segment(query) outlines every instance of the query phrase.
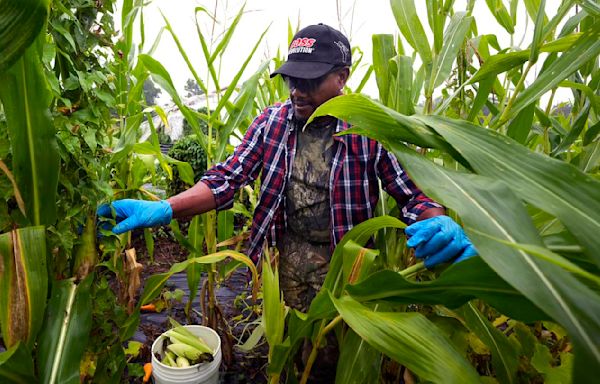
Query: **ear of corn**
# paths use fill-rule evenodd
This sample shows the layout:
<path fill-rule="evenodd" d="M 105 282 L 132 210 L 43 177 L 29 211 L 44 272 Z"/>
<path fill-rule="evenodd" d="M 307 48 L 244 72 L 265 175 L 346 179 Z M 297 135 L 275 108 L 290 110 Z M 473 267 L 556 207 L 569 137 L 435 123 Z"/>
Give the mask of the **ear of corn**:
<path fill-rule="evenodd" d="M 177 367 L 183 368 L 185 367 L 189 367 L 190 365 L 189 361 L 184 357 L 180 356 L 179 355 L 176 359 L 176 363 Z"/>
<path fill-rule="evenodd" d="M 194 335 L 186 329 L 187 333 L 178 332 L 176 327 L 175 329 L 166 332 L 165 335 L 170 338 L 172 343 L 181 343 L 186 344 L 193 347 L 198 350 L 204 353 L 211 353 L 213 352 L 209 346 L 201 339 Z M 181 329 L 185 329 L 182 326 Z"/>

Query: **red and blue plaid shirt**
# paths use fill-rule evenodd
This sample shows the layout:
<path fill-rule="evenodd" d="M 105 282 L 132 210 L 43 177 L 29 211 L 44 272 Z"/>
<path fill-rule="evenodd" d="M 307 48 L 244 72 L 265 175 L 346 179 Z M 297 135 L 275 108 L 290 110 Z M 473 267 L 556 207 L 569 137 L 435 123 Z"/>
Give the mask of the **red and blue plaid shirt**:
<path fill-rule="evenodd" d="M 202 180 L 213 191 L 218 211 L 232 207 L 235 192 L 260 176 L 261 185 L 259 201 L 254 213 L 248 250 L 248 255 L 257 263 L 266 240 L 275 246 L 286 226 L 285 209 L 285 187 L 288 180 L 296 149 L 296 135 L 292 133 L 294 129 L 292 104 L 288 101 L 268 108 L 252 122 L 242 142 L 228 159 L 208 170 Z M 389 153 L 377 142 L 365 136 L 353 135 L 334 136 L 332 165 L 329 180 L 332 248 L 342 239 L 343 235 L 356 225 L 374 216 L 374 211 L 379 198 L 379 178 L 387 192 L 393 196 L 402 210 L 402 219 L 408 224 L 414 222 L 419 215 L 428 208 L 441 206 L 423 194 L 409 178 L 393 155 Z M 349 129 L 349 123 L 337 120 L 336 133 Z"/>

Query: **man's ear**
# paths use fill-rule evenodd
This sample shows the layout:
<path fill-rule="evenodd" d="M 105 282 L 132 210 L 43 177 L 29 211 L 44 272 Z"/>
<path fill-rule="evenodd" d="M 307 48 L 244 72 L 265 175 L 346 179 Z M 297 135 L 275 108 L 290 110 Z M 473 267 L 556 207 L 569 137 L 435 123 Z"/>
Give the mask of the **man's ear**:
<path fill-rule="evenodd" d="M 345 86 L 347 81 L 349 77 L 349 71 L 350 71 L 348 67 L 346 67 L 337 72 L 337 79 L 339 86 L 340 90 L 341 89 Z"/>

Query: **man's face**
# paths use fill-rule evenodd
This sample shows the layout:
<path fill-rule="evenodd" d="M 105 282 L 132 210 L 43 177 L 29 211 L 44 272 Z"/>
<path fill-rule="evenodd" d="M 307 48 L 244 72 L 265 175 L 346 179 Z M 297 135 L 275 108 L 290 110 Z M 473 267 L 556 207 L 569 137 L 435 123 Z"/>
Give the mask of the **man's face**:
<path fill-rule="evenodd" d="M 290 77 L 285 77 L 285 79 L 290 91 L 290 97 L 293 107 L 295 118 L 299 120 L 307 120 L 316 108 L 328 100 L 336 96 L 341 94 L 349 74 L 348 68 L 342 68 L 316 79 L 307 80 Z"/>

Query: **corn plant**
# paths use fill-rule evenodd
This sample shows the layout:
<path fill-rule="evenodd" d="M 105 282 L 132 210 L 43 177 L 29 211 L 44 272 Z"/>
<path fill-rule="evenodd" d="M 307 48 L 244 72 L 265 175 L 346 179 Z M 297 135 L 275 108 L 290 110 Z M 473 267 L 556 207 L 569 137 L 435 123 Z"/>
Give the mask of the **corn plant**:
<path fill-rule="evenodd" d="M 264 63 L 256 72 L 240 86 L 238 84 L 265 33 L 263 33 L 251 50 L 232 80 L 226 87 L 222 85 L 219 72 L 223 55 L 244 12 L 243 6 L 220 36 L 215 32 L 217 17 L 201 6 L 195 9 L 197 34 L 206 64 L 206 79 L 198 75 L 199 69 L 192 64 L 174 29 L 165 17 L 165 28 L 174 40 L 195 81 L 205 95 L 215 94 L 216 98 L 216 105 L 210 105 L 207 97 L 206 114 L 191 111 L 181 103 L 180 98 L 163 66 L 149 57 L 143 58 L 155 81 L 163 86 L 179 106 L 195 134 L 206 155 L 206 164 L 210 166 L 226 158 L 230 137 L 234 135 L 243 135 L 250 122 L 249 117 L 256 111 L 255 100 L 259 82 L 268 65 Z M 221 243 L 233 236 L 233 211 L 222 211 L 217 215 L 213 211 L 193 218 L 188 233 L 188 240 L 183 242 L 190 245 L 190 259 L 202 256 L 206 252 L 210 254 L 217 252 L 217 242 Z M 217 274 L 216 266 L 191 263 L 187 271 L 190 298 L 187 308 L 188 312 L 199 287 L 202 271 L 207 271 L 207 278 L 201 290 L 201 299 L 204 324 L 217 329 L 223 320 L 215 298 L 215 290 Z M 202 31 L 201 16 L 211 18 L 212 33 L 207 37 Z M 199 120 L 205 120 L 207 127 L 207 133 L 200 129 Z M 152 67 L 148 66 L 148 62 L 152 62 Z"/>
<path fill-rule="evenodd" d="M 406 348 L 410 336 L 398 330 L 410 322 L 397 312 L 378 314 L 367 303 L 410 303 L 443 304 L 454 308 L 464 305 L 457 317 L 478 335 L 491 348 L 495 375 L 505 383 L 517 379 L 517 355 L 524 352 L 509 345 L 473 304 L 463 305 L 470 298 L 448 297 L 450 286 L 438 294 L 411 295 L 412 289 L 428 290 L 435 285 L 454 280 L 456 288 L 467 276 L 470 288 L 481 289 L 487 284 L 480 278 L 493 272 L 502 279 L 495 279 L 523 301 L 523 308 L 499 293 L 492 295 L 460 289 L 456 294 L 470 293 L 513 319 L 528 322 L 551 319 L 565 328 L 574 346 L 573 381 L 588 381 L 599 363 L 598 336 L 600 299 L 595 291 L 598 285 L 597 242 L 592 238 L 598 227 L 598 160 L 586 150 L 596 151 L 598 115 L 593 106 L 597 104 L 599 46 L 596 8 L 583 2 L 581 11 L 567 20 L 562 30 L 557 33 L 556 28 L 576 3 L 564 0 L 552 20 L 545 16 L 545 1 L 527 7 L 534 24 L 534 37 L 527 49 L 513 52 L 500 49 L 492 36 L 477 36 L 471 1 L 463 14 L 430 1 L 428 17 L 434 36 L 433 45 L 427 39 L 411 0 L 391 2 L 402 36 L 415 50 L 424 65 L 415 71 L 411 58 L 394 51 L 391 37 L 377 36 L 374 63 L 380 91 L 379 102 L 357 95 L 342 96 L 323 105 L 314 115 L 334 115 L 355 125 L 348 133 L 364 134 L 380 141 L 396 155 L 414 180 L 425 192 L 457 213 L 482 258 L 452 266 L 429 284 L 411 283 L 395 272 L 379 271 L 362 283 L 346 288 L 350 296 L 332 300 L 345 322 L 370 345 L 405 365 L 419 376 L 433 381 L 448 382 L 448 377 L 434 376 L 409 357 L 415 350 Z M 546 93 L 553 95 L 558 86 L 573 88 L 575 96 L 570 116 L 562 120 L 552 112 L 552 105 L 539 107 L 539 98 Z M 515 22 L 501 2 L 486 2 L 510 34 Z M 548 53 L 536 78 L 526 87 L 526 76 L 542 57 L 541 52 Z M 440 101 L 434 100 L 434 92 L 445 82 L 452 85 Z M 377 330 L 364 327 L 365 319 L 382 325 Z M 571 371 L 567 354 L 560 356 L 567 371 Z M 414 146 L 428 149 L 425 156 L 415 153 Z M 459 381 L 478 381 L 478 377 L 464 378 L 453 376 Z M 414 105 L 423 91 L 424 106 Z M 536 367 L 541 374 L 551 375 L 551 371 Z M 478 66 L 469 61 L 474 57 L 481 60 Z M 493 46 L 499 51 L 494 55 L 489 52 Z M 393 334 L 395 343 L 385 341 Z M 467 274 L 466 267 L 477 269 Z M 489 114 L 482 114 L 484 104 Z M 389 275 L 397 284 L 385 279 Z M 464 275 L 453 275 L 459 269 Z"/>

